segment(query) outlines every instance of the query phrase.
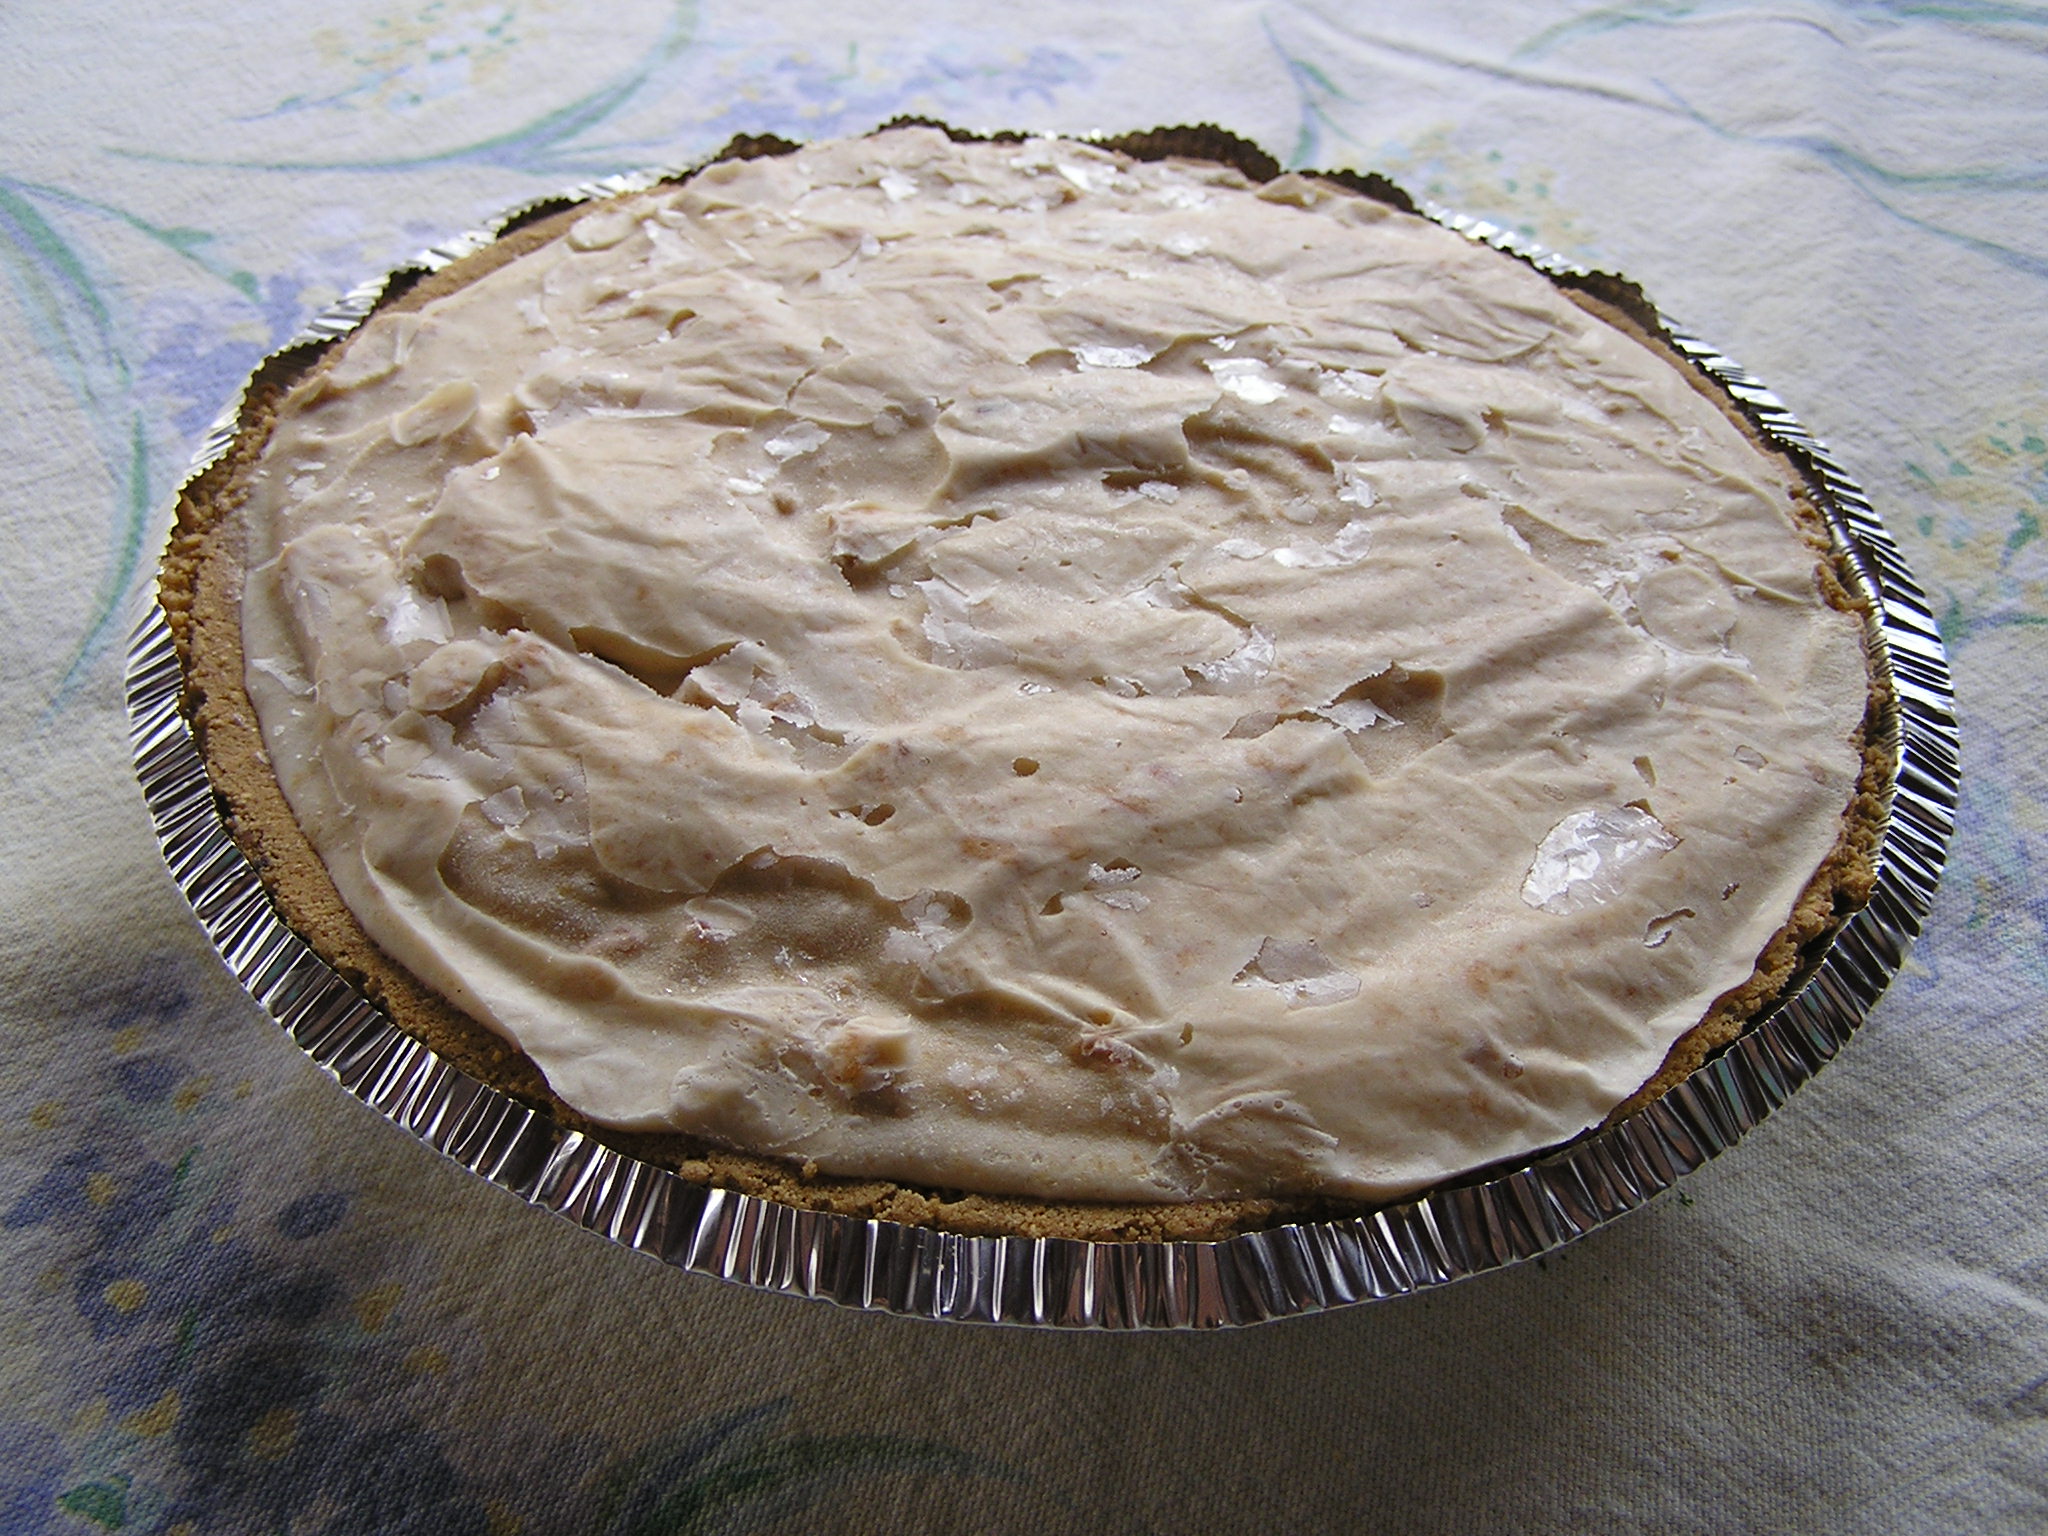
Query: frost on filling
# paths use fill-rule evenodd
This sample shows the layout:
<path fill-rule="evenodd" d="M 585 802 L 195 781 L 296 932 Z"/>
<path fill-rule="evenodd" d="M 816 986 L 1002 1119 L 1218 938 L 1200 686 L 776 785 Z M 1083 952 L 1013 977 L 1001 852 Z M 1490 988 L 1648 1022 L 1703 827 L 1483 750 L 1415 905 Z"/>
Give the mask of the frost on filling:
<path fill-rule="evenodd" d="M 1237 983 L 1270 986 L 1283 996 L 1291 1008 L 1322 1006 L 1344 1002 L 1356 997 L 1361 989 L 1360 977 L 1333 964 L 1319 952 L 1315 940 L 1289 941 L 1266 937 L 1249 964 L 1238 974 Z"/>
<path fill-rule="evenodd" d="M 1856 623 L 1826 608 L 1784 477 L 1662 359 L 1582 312 L 1534 273 L 1435 227 L 1295 176 L 1256 190 L 1216 167 L 1132 163 L 1078 144 L 958 145 L 911 129 L 737 165 L 582 215 L 564 238 L 414 313 L 379 315 L 288 402 L 251 487 L 247 681 L 286 793 L 363 925 L 389 953 L 523 1046 L 566 1100 L 603 1122 L 690 1132 L 844 1173 L 1071 1199 L 1399 1192 L 1576 1134 L 1632 1091 L 1716 996 L 1743 979 L 1832 842 L 1855 775 L 1864 683 Z"/>
<path fill-rule="evenodd" d="M 1579 811 L 1563 819 L 1542 839 L 1521 889 L 1522 899 L 1533 908 L 1566 915 L 1615 899 L 1624 893 L 1632 870 L 1674 849 L 1679 840 L 1658 819 L 1637 806 Z"/>

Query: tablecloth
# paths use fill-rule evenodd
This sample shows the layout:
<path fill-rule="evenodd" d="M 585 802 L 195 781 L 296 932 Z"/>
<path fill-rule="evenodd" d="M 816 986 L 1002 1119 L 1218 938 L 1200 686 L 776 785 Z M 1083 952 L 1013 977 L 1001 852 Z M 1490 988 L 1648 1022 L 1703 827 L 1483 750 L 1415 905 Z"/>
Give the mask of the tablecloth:
<path fill-rule="evenodd" d="M 2048 1223 L 2043 1222 L 2048 785 L 2048 9 L 2011 0 L 1659 0 L 1431 6 L 1286 0 L 1158 6 L 523 0 L 207 0 L 182 6 L 16 0 L 0 10 L 0 710 L 7 797 L 0 827 L 0 1529 L 7 1532 L 1396 1531 L 1950 1532 L 2048 1530 Z M 1067 1335 L 928 1324 L 751 1292 L 663 1267 L 533 1210 L 428 1152 L 326 1080 L 230 982 L 162 868 L 130 765 L 121 700 L 122 646 L 149 588 L 170 494 L 199 438 L 255 360 L 348 286 L 517 202 L 605 172 L 702 156 L 738 132 L 858 132 L 903 112 L 973 125 L 1104 131 L 1213 120 L 1302 165 L 1379 169 L 1424 197 L 1636 278 L 1669 313 L 1765 378 L 1868 489 L 1933 597 L 1956 668 L 1966 749 L 1961 831 L 1928 934 L 1851 1048 L 1788 1106 L 1673 1196 L 1546 1259 L 1419 1296 L 1223 1334 Z"/>

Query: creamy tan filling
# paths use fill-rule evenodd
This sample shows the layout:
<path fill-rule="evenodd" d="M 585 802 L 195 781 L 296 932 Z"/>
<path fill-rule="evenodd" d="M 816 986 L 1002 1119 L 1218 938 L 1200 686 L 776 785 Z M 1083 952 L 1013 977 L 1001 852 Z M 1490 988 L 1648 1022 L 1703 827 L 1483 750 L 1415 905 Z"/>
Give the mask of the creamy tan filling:
<path fill-rule="evenodd" d="M 1132 162 L 1068 142 L 964 146 L 912 129 L 737 165 L 582 216 L 565 237 L 416 312 L 380 314 L 282 412 L 249 499 L 248 682 L 285 793 L 364 929 L 394 957 L 531 1055 L 564 1099 L 603 1123 L 684 1130 L 835 1171 L 1042 1197 L 1151 1199 L 1314 1192 L 1380 1198 L 1567 1138 L 1608 1114 L 1759 955 L 1834 842 L 1858 771 L 1865 674 L 1857 620 L 1829 608 L 1775 467 L 1658 355 L 1579 310 L 1537 274 L 1426 222 L 1292 176 L 1255 190 L 1225 169 Z"/>

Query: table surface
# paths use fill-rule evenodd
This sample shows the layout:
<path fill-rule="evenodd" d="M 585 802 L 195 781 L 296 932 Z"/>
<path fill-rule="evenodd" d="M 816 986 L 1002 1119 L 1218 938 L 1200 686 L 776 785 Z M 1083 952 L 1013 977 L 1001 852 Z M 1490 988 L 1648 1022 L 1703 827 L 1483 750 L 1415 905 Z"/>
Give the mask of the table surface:
<path fill-rule="evenodd" d="M 0 846 L 0 1531 L 194 1532 L 1198 1531 L 1327 1530 L 2022 1531 L 2048 1524 L 2048 1046 L 2048 894 L 2048 376 L 2048 8 L 1998 0 L 1457 6 L 1213 2 L 1179 7 L 689 3 L 550 0 L 214 0 L 188 7 L 19 1 L 0 10 L 0 700 L 14 789 Z M 1767 380 L 1869 491 L 1931 595 L 1955 664 L 1966 752 L 1961 831 L 1928 934 L 1845 1056 L 1733 1152 L 1651 1208 L 1545 1260 L 1408 1300 L 1215 1335 L 1055 1335 L 920 1323 L 748 1292 L 663 1268 L 542 1214 L 431 1155 L 326 1080 L 231 984 L 159 862 L 128 759 L 120 671 L 182 467 L 248 368 L 342 291 L 436 239 L 542 193 L 627 167 L 692 160 L 741 131 L 808 137 L 861 130 L 905 112 L 976 126 L 1106 131 L 1214 120 L 1296 164 L 1383 170 L 1416 193 L 1638 280 L 1667 311 Z"/>

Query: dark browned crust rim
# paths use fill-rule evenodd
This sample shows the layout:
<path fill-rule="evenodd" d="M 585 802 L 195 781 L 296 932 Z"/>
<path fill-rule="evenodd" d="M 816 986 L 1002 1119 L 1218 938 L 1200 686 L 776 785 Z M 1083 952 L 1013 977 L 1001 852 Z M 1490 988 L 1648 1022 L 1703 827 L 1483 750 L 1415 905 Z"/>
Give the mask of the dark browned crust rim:
<path fill-rule="evenodd" d="M 1368 1215 L 1382 1205 L 1312 1199 L 1200 1201 L 1167 1205 L 1043 1202 L 820 1174 L 815 1168 L 725 1149 L 684 1134 L 622 1132 L 590 1122 L 556 1098 L 526 1057 L 384 956 L 353 921 L 277 788 L 242 683 L 238 541 L 218 534 L 235 520 L 245 494 L 240 481 L 259 456 L 278 405 L 335 347 L 330 340 L 299 343 L 271 356 L 252 375 L 239 411 L 240 429 L 227 452 L 183 487 L 158 591 L 186 677 L 184 705 L 232 834 L 273 895 L 281 912 L 320 957 L 374 1001 L 397 1025 L 462 1070 L 592 1139 L 698 1182 L 804 1209 L 980 1235 L 1014 1235 L 1113 1242 L 1213 1240 L 1293 1223 Z M 1868 900 L 1897 761 L 1896 710 L 1880 638 L 1856 572 L 1834 573 L 1822 557 L 1830 603 L 1864 615 L 1872 649 L 1862 777 L 1837 842 L 1747 983 L 1722 996 L 1702 1022 L 1675 1044 L 1657 1075 L 1615 1111 L 1609 1126 L 1639 1111 L 1731 1044 L 1793 992 L 1843 920 Z M 1584 307 L 1661 351 L 1810 491 L 1801 511 L 1816 549 L 1848 562 L 1823 510 L 1829 500 L 1815 466 L 1767 439 L 1753 409 L 1677 348 L 1661 317 L 1635 284 L 1612 274 L 1559 273 L 1511 246 L 1500 247 L 1574 294 Z M 411 266 L 388 279 L 373 308 L 414 308 L 553 238 L 586 200 L 555 196 L 510 215 L 492 244 L 437 271 Z M 1249 141 L 1209 124 L 1160 128 L 1087 142 L 1144 160 L 1185 159 L 1224 164 L 1263 184 L 1284 172 L 1278 161 Z M 789 154 L 802 146 L 777 137 L 741 135 L 700 164 L 663 181 L 680 182 L 717 163 Z M 1304 173 L 1409 213 L 1418 210 L 1409 195 L 1381 176 L 1341 172 Z M 927 119 L 900 118 L 882 127 L 931 126 L 960 141 L 1020 142 L 1020 133 L 975 134 Z M 1444 1188 L 1473 1184 L 1558 1150 L 1552 1148 L 1450 1181 Z"/>

